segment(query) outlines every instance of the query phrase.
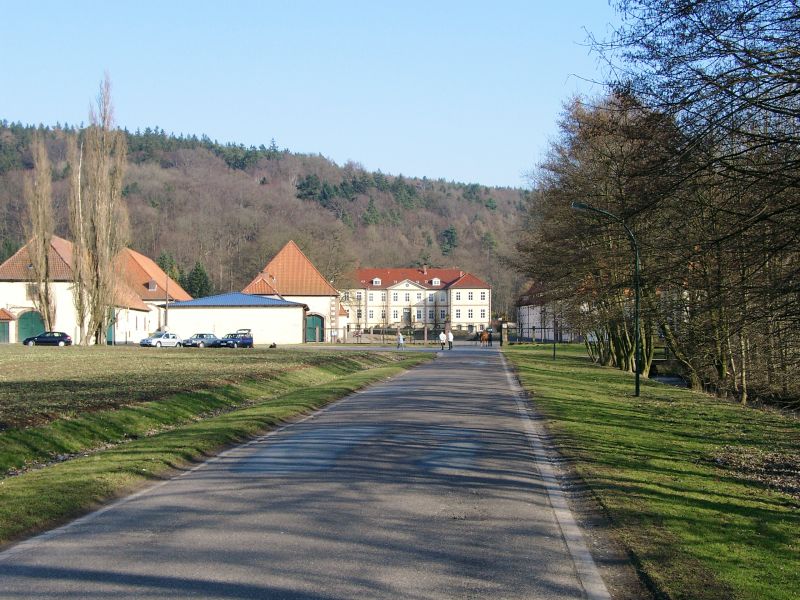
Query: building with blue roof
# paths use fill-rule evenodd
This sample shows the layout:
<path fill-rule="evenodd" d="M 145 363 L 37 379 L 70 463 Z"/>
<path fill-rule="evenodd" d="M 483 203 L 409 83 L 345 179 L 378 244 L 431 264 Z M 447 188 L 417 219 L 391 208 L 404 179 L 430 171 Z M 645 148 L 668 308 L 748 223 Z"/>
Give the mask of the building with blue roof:
<path fill-rule="evenodd" d="M 270 297 L 234 292 L 190 300 L 171 303 L 164 305 L 168 329 L 183 338 L 187 338 L 197 333 L 212 333 L 219 337 L 240 329 L 250 329 L 256 345 L 285 344 L 298 344 L 304 342 L 306 304 L 288 301 L 277 297 Z"/>

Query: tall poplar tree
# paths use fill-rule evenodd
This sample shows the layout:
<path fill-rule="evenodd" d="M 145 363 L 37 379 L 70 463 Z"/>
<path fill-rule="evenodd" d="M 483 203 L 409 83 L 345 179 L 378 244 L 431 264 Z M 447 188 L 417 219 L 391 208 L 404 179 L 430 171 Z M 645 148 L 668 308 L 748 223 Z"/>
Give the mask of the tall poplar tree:
<path fill-rule="evenodd" d="M 81 299 L 76 296 L 76 306 L 84 304 L 88 335 L 81 341 L 87 345 L 91 336 L 98 343 L 102 343 L 109 320 L 109 310 L 113 305 L 116 283 L 114 260 L 127 243 L 128 225 L 127 211 L 122 199 L 123 179 L 127 153 L 124 132 L 114 129 L 113 109 L 110 80 L 107 74 L 98 95 L 96 108 L 90 110 L 90 126 L 82 132 L 82 144 L 77 152 L 73 152 L 73 175 L 70 207 L 75 259 L 77 265 L 75 294 L 85 296 Z"/>
<path fill-rule="evenodd" d="M 51 167 L 42 133 L 36 132 L 33 136 L 31 145 L 34 167 L 32 174 L 26 174 L 24 182 L 24 195 L 29 212 L 28 229 L 28 246 L 30 279 L 34 289 L 32 296 L 36 308 L 41 314 L 46 330 L 54 330 L 56 308 L 51 283 L 52 278 L 49 254 L 54 228 L 51 177 Z"/>

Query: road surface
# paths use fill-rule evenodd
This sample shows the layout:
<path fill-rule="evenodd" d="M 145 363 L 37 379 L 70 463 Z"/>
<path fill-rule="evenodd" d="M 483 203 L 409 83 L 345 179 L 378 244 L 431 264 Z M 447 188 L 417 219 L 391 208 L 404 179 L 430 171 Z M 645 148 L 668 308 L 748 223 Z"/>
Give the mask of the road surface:
<path fill-rule="evenodd" d="M 312 417 L 230 451 L 174 479 L 138 493 L 68 525 L 18 545 L 0 554 L 0 598 L 303 598 L 316 599 L 387 598 L 512 598 L 563 599 L 608 597 L 536 439 L 539 434 L 497 349 L 468 345 L 444 352 L 434 361 L 340 401 Z"/>

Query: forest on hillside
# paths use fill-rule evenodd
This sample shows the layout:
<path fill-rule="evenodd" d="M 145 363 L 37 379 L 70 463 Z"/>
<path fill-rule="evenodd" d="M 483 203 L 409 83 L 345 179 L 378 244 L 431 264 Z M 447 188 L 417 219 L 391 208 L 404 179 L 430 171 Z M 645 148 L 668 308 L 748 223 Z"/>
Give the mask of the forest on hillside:
<path fill-rule="evenodd" d="M 273 143 L 256 147 L 219 143 L 204 136 L 176 136 L 157 128 L 127 133 L 128 159 L 123 192 L 129 217 L 130 247 L 172 265 L 185 276 L 198 265 L 209 275 L 213 291 L 242 290 L 286 241 L 293 238 L 335 287 L 348 287 L 348 274 L 358 266 L 393 267 L 423 265 L 462 268 L 489 282 L 494 288 L 494 312 L 509 316 L 519 290 L 520 279 L 504 265 L 504 258 L 511 253 L 516 230 L 527 205 L 528 191 L 391 175 L 368 171 L 353 161 L 341 166 L 322 156 L 294 153 Z M 77 130 L 67 125 L 47 127 L 0 121 L 0 261 L 5 259 L 25 242 L 26 218 L 22 175 L 33 167 L 29 144 L 35 130 L 43 133 L 52 165 L 56 234 L 68 237 L 66 138 Z"/>

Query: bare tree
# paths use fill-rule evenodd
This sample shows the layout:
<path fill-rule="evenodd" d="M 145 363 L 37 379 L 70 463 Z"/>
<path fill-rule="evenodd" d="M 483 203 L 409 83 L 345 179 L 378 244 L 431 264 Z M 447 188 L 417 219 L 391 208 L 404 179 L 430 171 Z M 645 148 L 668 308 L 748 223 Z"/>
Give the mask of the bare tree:
<path fill-rule="evenodd" d="M 81 150 L 76 152 L 73 144 L 73 160 L 77 160 L 71 196 L 71 218 L 79 276 L 76 282 L 76 295 L 85 294 L 83 299 L 76 297 L 76 306 L 85 303 L 88 334 L 98 343 L 103 342 L 110 308 L 113 304 L 116 281 L 114 262 L 117 255 L 126 245 L 128 229 L 127 211 L 122 199 L 123 178 L 126 161 L 126 140 L 123 132 L 114 129 L 110 78 L 106 75 L 97 99 L 97 107 L 90 110 L 91 125 L 84 130 Z"/>
<path fill-rule="evenodd" d="M 26 175 L 24 182 L 24 194 L 29 212 L 28 229 L 28 251 L 30 263 L 29 267 L 33 289 L 32 297 L 37 310 L 41 313 L 46 330 L 54 329 L 56 305 L 51 284 L 52 277 L 49 256 L 54 227 L 52 196 L 52 180 L 51 167 L 43 137 L 38 131 L 33 137 L 31 147 L 34 166 L 33 175 Z"/>
<path fill-rule="evenodd" d="M 79 144 L 77 135 L 70 135 L 67 139 L 67 160 L 70 167 L 69 194 L 68 206 L 69 210 L 70 228 L 74 240 L 72 257 L 73 299 L 80 342 L 87 345 L 86 327 L 88 319 L 88 303 L 87 296 L 90 283 L 88 279 L 88 270 L 89 260 L 87 256 L 88 238 L 87 231 L 89 227 L 84 215 L 85 211 L 81 185 L 83 164 L 83 147 Z"/>

